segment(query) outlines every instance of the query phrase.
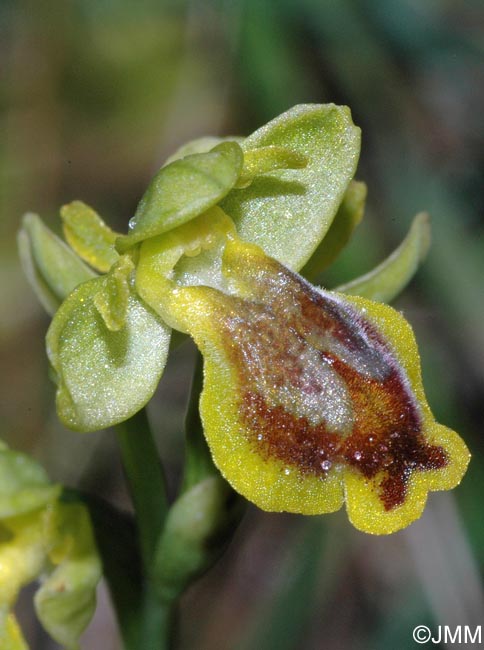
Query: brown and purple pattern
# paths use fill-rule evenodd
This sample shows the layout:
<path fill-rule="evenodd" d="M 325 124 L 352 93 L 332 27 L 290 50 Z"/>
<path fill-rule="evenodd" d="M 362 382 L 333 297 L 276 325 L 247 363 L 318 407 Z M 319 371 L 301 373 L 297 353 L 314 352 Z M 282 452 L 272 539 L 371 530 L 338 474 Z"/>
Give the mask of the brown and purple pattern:
<path fill-rule="evenodd" d="M 236 368 L 240 394 L 239 409 L 248 436 L 256 450 L 267 458 L 276 458 L 301 473 L 324 477 L 336 464 L 350 466 L 367 478 L 381 476 L 379 497 L 387 511 L 403 503 L 409 475 L 413 472 L 443 468 L 447 463 L 447 454 L 442 447 L 429 444 L 424 438 L 419 408 L 404 372 L 388 345 L 369 320 L 341 297 L 316 289 L 300 277 L 270 258 L 266 258 L 265 267 L 244 266 L 239 260 L 231 270 L 232 277 L 240 276 L 245 289 L 251 289 L 251 298 L 230 298 L 221 325 L 231 363 Z"/>

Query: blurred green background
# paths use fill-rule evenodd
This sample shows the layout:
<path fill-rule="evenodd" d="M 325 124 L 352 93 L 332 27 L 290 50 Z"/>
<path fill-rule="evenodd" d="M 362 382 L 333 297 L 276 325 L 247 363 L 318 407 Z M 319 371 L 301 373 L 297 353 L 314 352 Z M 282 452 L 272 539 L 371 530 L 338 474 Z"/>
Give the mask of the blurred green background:
<path fill-rule="evenodd" d="M 151 0 L 1 0 L 0 5 L 0 149 L 2 416 L 1 437 L 42 461 L 54 479 L 103 495 L 123 507 L 130 508 L 112 433 L 78 435 L 63 429 L 56 419 L 43 342 L 48 321 L 23 278 L 16 255 L 15 234 L 23 211 L 36 210 L 55 231 L 59 231 L 58 206 L 77 197 L 94 206 L 113 227 L 124 230 L 151 175 L 177 146 L 203 134 L 246 134 L 297 102 L 348 104 L 364 134 L 358 178 L 369 183 L 368 213 L 347 250 L 324 279 L 328 288 L 370 269 L 398 243 L 415 213 L 426 208 L 432 215 L 433 245 L 427 262 L 397 304 L 415 327 L 422 354 L 424 381 L 436 418 L 462 433 L 473 453 L 470 470 L 454 494 L 432 494 L 423 519 L 391 537 L 374 538 L 352 530 L 343 512 L 317 519 L 262 513 L 252 508 L 222 562 L 184 595 L 180 611 L 181 635 L 178 646 L 184 650 L 288 650 L 416 648 L 411 632 L 416 625 L 428 625 L 437 635 L 439 625 L 484 625 L 483 569 L 484 565 L 484 453 L 482 433 L 484 410 L 484 233 L 483 207 L 484 135 L 484 6 L 481 0 L 273 0 L 219 0 L 166 2 Z M 182 426 L 194 351 L 187 343 L 175 352 L 150 410 L 172 487 L 176 484 L 182 460 Z M 99 611 L 84 640 L 83 650 L 120 649 L 106 593 L 101 589 Z M 18 607 L 33 650 L 56 648 L 34 624 L 28 589 Z"/>

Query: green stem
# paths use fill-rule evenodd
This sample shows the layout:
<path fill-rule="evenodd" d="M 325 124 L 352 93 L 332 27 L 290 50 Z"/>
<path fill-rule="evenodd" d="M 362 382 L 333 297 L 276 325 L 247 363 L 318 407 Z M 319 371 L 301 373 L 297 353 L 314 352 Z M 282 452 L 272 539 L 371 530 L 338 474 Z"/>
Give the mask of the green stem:
<path fill-rule="evenodd" d="M 159 541 L 153 567 L 153 579 L 159 599 L 168 603 L 176 602 L 187 586 L 199 577 L 220 558 L 233 535 L 243 514 L 245 503 L 222 477 L 214 464 L 204 436 L 199 411 L 199 401 L 203 383 L 202 358 L 198 352 L 194 372 L 191 392 L 185 425 L 185 455 L 184 474 L 179 496 L 172 505 Z"/>
<path fill-rule="evenodd" d="M 169 508 L 163 471 L 146 413 L 144 409 L 136 415 L 116 427 L 116 431 L 125 471 L 135 511 L 144 578 L 141 592 L 137 593 L 133 609 L 128 615 L 131 624 L 122 631 L 126 650 L 168 650 L 171 645 L 173 622 L 173 605 L 162 602 L 156 596 L 152 583 L 152 574 L 154 554 Z"/>
<path fill-rule="evenodd" d="M 116 426 L 116 431 L 123 462 L 135 511 L 142 557 L 146 576 L 150 575 L 155 548 L 165 520 L 168 509 L 168 502 L 163 471 L 145 410 L 143 409 L 134 416 L 128 420 Z"/>
<path fill-rule="evenodd" d="M 184 493 L 199 482 L 209 476 L 219 474 L 213 463 L 212 457 L 205 438 L 199 410 L 199 402 L 203 384 L 203 361 L 202 356 L 197 349 L 197 354 L 185 424 L 185 460 L 183 478 L 180 490 L 180 495 Z"/>
<path fill-rule="evenodd" d="M 146 586 L 144 595 L 142 620 L 143 622 L 142 632 L 132 650 L 167 650 L 171 650 L 174 641 L 175 619 L 176 611 L 174 602 L 168 603 L 159 599 L 151 583 Z"/>
<path fill-rule="evenodd" d="M 151 582 L 143 580 L 141 563 L 138 551 L 135 528 L 130 517 L 115 510 L 112 506 L 86 496 L 84 499 L 89 508 L 97 542 L 103 565 L 103 572 L 108 583 L 114 607 L 116 612 L 125 650 L 167 650 L 171 647 L 174 615 L 174 608 L 158 599 L 155 594 Z"/>

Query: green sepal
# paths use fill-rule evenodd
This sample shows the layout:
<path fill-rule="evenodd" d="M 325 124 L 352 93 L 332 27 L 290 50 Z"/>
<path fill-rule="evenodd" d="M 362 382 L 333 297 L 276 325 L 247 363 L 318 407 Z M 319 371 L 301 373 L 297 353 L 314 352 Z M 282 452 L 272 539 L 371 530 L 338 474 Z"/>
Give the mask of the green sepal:
<path fill-rule="evenodd" d="M 240 145 L 243 142 L 244 138 L 239 136 L 227 136 L 223 137 L 215 136 L 204 136 L 187 142 L 182 145 L 171 155 L 167 159 L 164 164 L 164 167 L 175 161 L 190 155 L 204 153 L 208 152 L 219 144 L 226 142 L 235 142 Z"/>
<path fill-rule="evenodd" d="M 21 263 L 26 276 L 40 302 L 49 314 L 54 314 L 65 297 L 78 285 L 94 277 L 95 273 L 85 265 L 69 247 L 48 228 L 44 224 L 38 215 L 28 212 L 23 218 L 23 225 L 18 234 L 18 244 Z"/>
<path fill-rule="evenodd" d="M 342 200 L 347 187 L 355 172 L 360 148 L 360 129 L 353 125 L 349 108 L 329 105 L 299 105 L 276 118 L 245 139 L 241 145 L 244 152 L 267 146 L 283 147 L 307 160 L 307 166 L 299 169 L 279 169 L 257 176 L 248 188 L 232 190 L 219 205 L 234 221 L 241 239 L 260 245 L 268 254 L 294 270 L 300 269 L 309 258 L 328 230 Z"/>
<path fill-rule="evenodd" d="M 130 276 L 134 269 L 134 263 L 129 255 L 123 255 L 119 259 L 113 266 L 108 274 L 104 276 L 103 286 L 94 298 L 94 303 L 109 330 L 114 331 L 120 330 L 125 324 L 129 298 L 130 294 Z"/>
<path fill-rule="evenodd" d="M 130 223 L 131 233 L 116 240 L 116 247 L 119 252 L 124 252 L 140 241 L 159 235 L 183 224 L 215 205 L 227 194 L 237 181 L 243 164 L 243 153 L 237 142 L 222 142 L 206 153 L 194 154 L 178 160 L 162 168 L 150 183 Z"/>
<path fill-rule="evenodd" d="M 166 602 L 171 602 L 177 598 L 191 581 L 209 568 L 225 549 L 242 514 L 243 502 L 220 475 L 206 478 L 181 495 L 170 509 L 155 555 L 153 574 L 153 581 L 159 598 Z"/>
<path fill-rule="evenodd" d="M 431 232 L 429 215 L 423 212 L 416 215 L 413 221 L 408 233 L 402 242 L 383 262 L 368 273 L 348 283 L 339 286 L 334 290 L 351 295 L 356 295 L 380 302 L 390 302 L 402 291 L 409 282 L 426 256 L 430 246 Z"/>
<path fill-rule="evenodd" d="M 247 188 L 256 176 L 274 171 L 280 169 L 297 169 L 304 168 L 307 164 L 307 158 L 303 155 L 288 148 L 280 146 L 271 145 L 254 149 L 248 150 L 244 152 L 244 165 L 239 178 L 236 184 L 236 188 Z"/>
<path fill-rule="evenodd" d="M 326 235 L 300 273 L 308 279 L 312 281 L 337 258 L 342 249 L 346 246 L 355 228 L 360 222 L 364 213 L 367 190 L 366 183 L 352 180 L 349 185 L 336 215 Z"/>
<path fill-rule="evenodd" d="M 58 520 L 58 543 L 50 553 L 50 560 L 55 567 L 51 573 L 43 582 L 34 599 L 35 609 L 40 622 L 52 638 L 69 650 L 77 649 L 80 636 L 91 619 L 96 606 L 96 587 L 101 577 L 101 565 L 94 539 L 88 512 L 84 506 L 75 504 L 59 504 L 56 515 Z"/>
<path fill-rule="evenodd" d="M 58 498 L 60 491 L 60 486 L 51 484 L 47 475 L 42 467 L 27 455 L 10 449 L 2 444 L 0 451 L 0 519 L 20 516 L 45 506 Z"/>
<path fill-rule="evenodd" d="M 101 272 L 107 272 L 116 261 L 119 256 L 114 247 L 114 243 L 119 234 L 109 228 L 97 213 L 82 201 L 74 201 L 61 208 L 60 212 L 63 223 L 64 236 L 71 247 L 78 255 L 92 267 Z"/>
<path fill-rule="evenodd" d="M 68 428 L 81 431 L 93 431 L 117 424 L 131 416 L 139 410 L 148 402 L 157 386 L 165 365 L 170 342 L 170 330 L 133 292 L 129 295 L 124 326 L 117 331 L 109 331 L 95 304 L 95 296 L 104 289 L 105 277 L 99 277 L 78 287 L 60 307 L 53 320 L 47 334 L 47 352 L 58 383 L 57 398 L 57 410 L 60 418 Z"/>

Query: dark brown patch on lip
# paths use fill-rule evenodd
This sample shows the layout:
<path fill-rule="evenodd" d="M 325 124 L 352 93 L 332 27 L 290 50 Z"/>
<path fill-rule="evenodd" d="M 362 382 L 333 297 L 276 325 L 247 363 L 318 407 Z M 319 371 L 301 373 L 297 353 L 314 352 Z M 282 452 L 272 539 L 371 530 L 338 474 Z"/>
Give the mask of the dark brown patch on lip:
<path fill-rule="evenodd" d="M 409 476 L 412 472 L 439 469 L 447 465 L 448 457 L 443 447 L 428 444 L 423 436 L 421 419 L 416 402 L 400 367 L 376 328 L 350 307 L 345 307 L 313 289 L 309 284 L 271 259 L 269 271 L 262 275 L 265 292 L 258 286 L 258 301 L 232 299 L 230 313 L 223 322 L 224 336 L 231 359 L 237 369 L 240 386 L 240 413 L 250 439 L 259 453 L 268 458 L 275 458 L 303 474 L 310 474 L 324 478 L 334 465 L 348 465 L 368 479 L 379 480 L 379 496 L 386 510 L 390 510 L 404 503 Z M 301 359 L 301 352 L 310 349 L 343 380 L 352 405 L 353 418 L 348 431 L 330 431 L 323 419 L 318 425 L 292 411 L 287 399 L 281 405 L 274 402 L 274 389 L 286 386 L 290 395 L 322 395 L 322 386 L 318 385 L 317 376 L 306 369 Z M 338 350 L 348 354 L 349 361 L 342 360 Z"/>
<path fill-rule="evenodd" d="M 383 472 L 383 478 L 380 484 L 380 497 L 387 511 L 404 503 L 410 472 L 439 469 L 448 464 L 447 454 L 442 447 L 428 444 L 423 437 L 421 420 L 412 396 L 404 382 L 398 369 L 394 369 L 385 382 L 366 379 L 363 383 L 360 377 L 349 367 L 335 359 L 334 367 L 345 380 L 355 406 L 356 419 L 352 434 L 345 439 L 340 449 L 341 459 L 370 479 Z"/>
<path fill-rule="evenodd" d="M 314 426 L 306 419 L 295 416 L 287 411 L 283 406 L 269 407 L 261 394 L 246 391 L 241 402 L 241 414 L 249 430 L 251 440 L 266 457 L 274 457 L 303 473 L 324 477 L 334 465 L 349 465 L 369 480 L 383 473 L 379 489 L 381 499 L 386 510 L 390 510 L 404 503 L 410 472 L 439 469 L 447 465 L 447 455 L 442 447 L 428 444 L 421 434 L 421 424 L 414 406 L 408 398 L 397 373 L 392 374 L 384 384 L 368 381 L 362 383 L 357 374 L 346 366 L 338 368 L 339 362 L 335 359 L 334 366 L 345 379 L 354 402 L 357 417 L 351 433 L 347 438 L 328 431 L 324 423 Z"/>

